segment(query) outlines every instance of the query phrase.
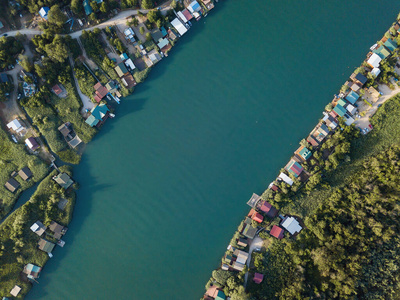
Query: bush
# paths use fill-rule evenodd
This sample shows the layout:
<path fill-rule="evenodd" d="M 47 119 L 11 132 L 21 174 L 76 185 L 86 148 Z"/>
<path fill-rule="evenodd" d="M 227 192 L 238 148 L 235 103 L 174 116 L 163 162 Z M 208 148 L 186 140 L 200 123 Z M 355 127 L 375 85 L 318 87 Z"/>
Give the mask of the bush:
<path fill-rule="evenodd" d="M 57 154 L 61 160 L 67 163 L 75 164 L 79 164 L 81 157 L 81 156 L 76 153 L 77 152 L 71 149 L 67 149 L 57 153 Z"/>

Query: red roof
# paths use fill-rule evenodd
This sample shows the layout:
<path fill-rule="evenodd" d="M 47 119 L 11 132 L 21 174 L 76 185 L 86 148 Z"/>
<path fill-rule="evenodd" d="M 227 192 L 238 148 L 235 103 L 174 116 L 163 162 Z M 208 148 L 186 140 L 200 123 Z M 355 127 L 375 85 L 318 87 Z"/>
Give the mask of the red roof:
<path fill-rule="evenodd" d="M 328 114 L 334 118 L 335 118 L 339 115 L 334 111 L 333 110 Z"/>
<path fill-rule="evenodd" d="M 205 294 L 205 295 L 210 297 L 212 298 L 216 298 L 218 294 L 218 291 L 217 286 L 211 286 L 207 291 Z"/>
<path fill-rule="evenodd" d="M 94 96 L 95 101 L 99 103 L 102 99 L 103 98 L 100 98 L 96 93 Z"/>
<path fill-rule="evenodd" d="M 284 236 L 284 231 L 281 227 L 274 225 L 271 230 L 270 232 L 270 236 L 271 235 L 279 239 L 282 239 Z"/>
<path fill-rule="evenodd" d="M 315 140 L 313 137 L 309 136 L 307 139 L 307 143 L 308 142 L 313 146 L 318 146 L 319 145 Z"/>
<path fill-rule="evenodd" d="M 96 90 L 97 90 L 103 85 L 99 82 L 95 84 L 93 88 Z"/>
<path fill-rule="evenodd" d="M 270 210 L 272 206 L 271 204 L 265 201 L 263 201 L 262 205 L 258 208 L 262 211 L 266 213 L 268 213 Z"/>
<path fill-rule="evenodd" d="M 263 216 L 255 211 L 254 209 L 251 209 L 248 215 L 248 217 L 249 217 L 255 221 L 259 223 L 261 223 L 263 220 Z"/>
<path fill-rule="evenodd" d="M 263 274 L 257 273 L 255 273 L 253 279 L 253 280 L 255 283 L 260 284 L 263 280 Z"/>
<path fill-rule="evenodd" d="M 279 188 L 275 185 L 272 185 L 271 189 L 274 191 L 278 191 Z"/>
<path fill-rule="evenodd" d="M 58 84 L 57 84 L 52 87 L 52 91 L 57 95 L 61 94 L 62 92 L 62 90 Z"/>
<path fill-rule="evenodd" d="M 105 97 L 108 93 L 107 87 L 106 89 L 104 86 L 100 86 L 95 92 L 99 97 L 101 99 Z"/>
<path fill-rule="evenodd" d="M 188 21 L 192 19 L 193 17 L 187 9 L 184 9 L 182 12 L 182 13 Z"/>

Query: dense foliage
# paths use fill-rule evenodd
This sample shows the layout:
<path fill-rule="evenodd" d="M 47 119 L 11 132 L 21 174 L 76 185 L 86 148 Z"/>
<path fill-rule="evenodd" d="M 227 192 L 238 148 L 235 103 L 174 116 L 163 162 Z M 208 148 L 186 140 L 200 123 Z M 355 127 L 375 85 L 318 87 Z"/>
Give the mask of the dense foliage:
<path fill-rule="evenodd" d="M 4 36 L 0 38 L 0 68 L 2 68 L 3 69 L 12 64 L 15 64 L 15 60 L 18 54 L 22 52 L 23 48 L 23 47 L 22 43 L 15 38 L 13 37 L 4 37 Z"/>

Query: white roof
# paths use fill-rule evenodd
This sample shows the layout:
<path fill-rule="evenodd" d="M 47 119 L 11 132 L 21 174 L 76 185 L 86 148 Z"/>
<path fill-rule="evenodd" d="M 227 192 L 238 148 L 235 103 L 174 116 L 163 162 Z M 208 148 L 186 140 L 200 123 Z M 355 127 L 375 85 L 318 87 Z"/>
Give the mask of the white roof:
<path fill-rule="evenodd" d="M 124 34 L 127 36 L 132 35 L 130 34 L 134 35 L 134 30 L 133 32 L 132 28 L 128 28 L 124 30 Z"/>
<path fill-rule="evenodd" d="M 285 174 L 284 173 L 280 173 L 279 178 L 280 178 L 285 182 L 289 184 L 291 186 L 293 184 L 293 180 Z"/>
<path fill-rule="evenodd" d="M 19 121 L 16 119 L 14 119 L 14 120 L 7 124 L 7 126 L 9 129 L 13 129 L 13 130 L 18 132 L 22 130 L 23 130 L 23 128 Z"/>
<path fill-rule="evenodd" d="M 157 46 L 161 49 L 168 45 L 169 43 L 167 38 L 163 38 L 165 39 L 159 39 Z"/>
<path fill-rule="evenodd" d="M 376 67 L 372 69 L 371 74 L 375 76 L 376 77 L 380 74 L 381 70 L 377 67 Z"/>
<path fill-rule="evenodd" d="M 131 68 L 133 70 L 136 68 L 134 64 L 130 58 L 124 62 L 126 66 Z"/>
<path fill-rule="evenodd" d="M 25 142 L 28 146 L 29 148 L 33 148 L 33 145 L 29 139 L 26 139 Z"/>
<path fill-rule="evenodd" d="M 333 121 L 329 124 L 329 128 L 330 126 L 333 130 L 334 129 L 337 127 L 337 123 Z"/>
<path fill-rule="evenodd" d="M 345 116 L 345 124 L 349 126 L 353 123 L 356 121 L 351 117 L 347 118 Z"/>
<path fill-rule="evenodd" d="M 241 264 L 245 264 L 248 258 L 249 254 L 246 252 L 239 250 L 237 254 L 237 257 L 236 262 L 237 262 Z M 236 255 L 235 252 L 234 255 Z"/>
<path fill-rule="evenodd" d="M 39 225 L 36 223 L 35 223 L 29 228 L 34 232 L 35 232 L 39 229 Z"/>
<path fill-rule="evenodd" d="M 302 229 L 302 228 L 297 220 L 293 217 L 286 217 L 282 223 L 281 226 L 286 229 L 289 233 L 293 235 L 294 234 L 301 231 Z"/>
<path fill-rule="evenodd" d="M 187 23 L 188 21 L 181 11 L 177 11 L 179 12 L 177 13 L 179 17 L 183 22 Z"/>
<path fill-rule="evenodd" d="M 367 63 L 371 65 L 372 67 L 377 68 L 379 67 L 380 62 L 382 59 L 375 53 L 374 52 L 368 60 Z"/>
<path fill-rule="evenodd" d="M 178 18 L 175 18 L 171 23 L 181 36 L 187 32 L 187 29 Z"/>
<path fill-rule="evenodd" d="M 11 295 L 15 297 L 17 297 L 20 291 L 21 291 L 21 287 L 20 287 L 16 285 L 14 287 L 10 292 Z"/>
<path fill-rule="evenodd" d="M 352 114 L 354 114 L 357 110 L 357 108 L 350 104 L 348 105 L 347 105 L 346 109 Z"/>

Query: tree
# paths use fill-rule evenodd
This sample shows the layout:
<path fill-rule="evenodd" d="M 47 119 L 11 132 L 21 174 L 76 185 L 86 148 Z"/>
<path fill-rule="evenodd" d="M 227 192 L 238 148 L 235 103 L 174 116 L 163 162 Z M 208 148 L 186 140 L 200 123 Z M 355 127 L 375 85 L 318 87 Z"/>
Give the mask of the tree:
<path fill-rule="evenodd" d="M 142 8 L 145 9 L 152 9 L 154 6 L 154 4 L 152 0 L 142 0 L 141 5 Z"/>
<path fill-rule="evenodd" d="M 72 0 L 71 3 L 71 9 L 75 14 L 79 14 L 83 13 L 83 6 L 80 0 Z"/>
<path fill-rule="evenodd" d="M 19 55 L 19 63 L 24 70 L 28 72 L 32 72 L 34 67 L 32 63 L 31 63 L 26 55 Z"/>
<path fill-rule="evenodd" d="M 147 15 L 148 21 L 154 24 L 158 21 L 157 20 L 161 19 L 162 21 L 162 16 L 160 11 L 158 10 L 153 10 L 149 11 Z"/>
<path fill-rule="evenodd" d="M 141 26 L 139 30 L 140 34 L 144 35 L 143 34 L 145 33 L 145 30 L 143 26 Z"/>
<path fill-rule="evenodd" d="M 100 11 L 103 13 L 107 13 L 109 9 L 108 4 L 104 1 L 103 1 L 100 6 Z"/>
<path fill-rule="evenodd" d="M 63 63 L 69 54 L 69 49 L 67 45 L 64 42 L 61 36 L 57 35 L 56 35 L 52 43 L 45 46 L 45 50 L 47 54 L 53 61 Z"/>
<path fill-rule="evenodd" d="M 58 27 L 62 27 L 67 20 L 67 18 L 65 14 L 63 14 L 58 5 L 53 5 L 50 9 L 48 13 L 48 22 L 52 23 L 58 26 Z"/>
<path fill-rule="evenodd" d="M 147 32 L 146 35 L 146 39 L 147 41 L 151 41 L 152 39 L 151 33 L 149 32 Z"/>

